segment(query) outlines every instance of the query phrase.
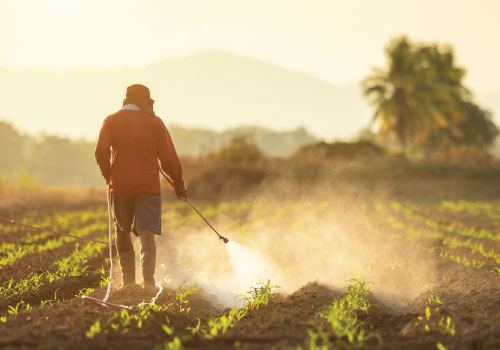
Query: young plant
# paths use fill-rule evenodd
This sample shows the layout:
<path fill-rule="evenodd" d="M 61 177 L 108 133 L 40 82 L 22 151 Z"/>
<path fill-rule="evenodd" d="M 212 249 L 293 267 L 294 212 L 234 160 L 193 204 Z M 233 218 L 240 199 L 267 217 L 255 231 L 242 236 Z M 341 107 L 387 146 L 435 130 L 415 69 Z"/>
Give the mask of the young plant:
<path fill-rule="evenodd" d="M 358 320 L 356 312 L 359 311 L 367 312 L 371 305 L 365 298 L 369 293 L 366 282 L 358 280 L 350 280 L 351 283 L 344 287 L 345 293 L 344 297 L 340 299 L 335 298 L 331 303 L 326 305 L 319 310 L 316 315 L 316 319 L 311 321 L 311 328 L 308 329 L 309 336 L 307 345 L 309 350 L 324 350 L 334 348 L 337 344 L 332 343 L 330 339 L 332 334 L 337 340 L 341 345 L 345 340 L 349 344 L 358 347 L 362 347 L 365 342 L 371 339 L 380 339 L 380 335 L 374 332 L 367 331 L 370 326 L 367 322 Z M 325 329 L 325 322 L 327 326 Z"/>
<path fill-rule="evenodd" d="M 252 288 L 246 295 L 242 296 L 244 306 L 239 309 L 236 307 L 232 308 L 229 313 L 221 316 L 209 319 L 208 324 L 197 329 L 195 331 L 199 331 L 208 339 L 212 339 L 221 334 L 226 333 L 228 329 L 234 327 L 235 322 L 240 320 L 247 315 L 250 310 L 258 309 L 261 305 L 266 305 L 276 296 L 272 289 L 279 288 L 279 286 L 273 286 L 269 280 L 265 283 L 259 283 L 260 287 Z"/>
<path fill-rule="evenodd" d="M 91 339 L 95 337 L 95 335 L 99 334 L 101 332 L 101 328 L 100 321 L 99 319 L 90 327 L 89 331 L 86 332 L 86 337 Z"/>
<path fill-rule="evenodd" d="M 186 314 L 189 314 L 191 308 L 187 306 L 188 302 L 188 301 L 187 297 L 192 294 L 198 289 L 194 287 L 192 283 L 191 283 L 190 287 L 186 288 L 182 286 L 176 291 L 175 297 L 176 303 L 178 307 L 180 313 L 186 311 Z"/>
<path fill-rule="evenodd" d="M 95 290 L 95 288 L 82 288 L 77 295 L 75 295 L 76 297 L 87 296 L 94 292 Z"/>
<path fill-rule="evenodd" d="M 442 302 L 439 296 L 440 295 L 436 295 L 432 294 L 428 299 L 428 304 L 431 305 L 435 305 L 437 306 L 442 305 Z"/>
<path fill-rule="evenodd" d="M 428 300 L 428 305 L 425 309 L 424 315 L 418 317 L 415 326 L 423 326 L 424 330 L 427 332 L 433 329 L 440 331 L 442 333 L 448 334 L 453 336 L 456 332 L 455 326 L 452 322 L 450 316 L 442 317 L 438 318 L 437 312 L 442 303 L 438 295 L 431 295 Z"/>
<path fill-rule="evenodd" d="M 20 307 L 26 303 L 22 300 L 14 306 L 9 305 L 8 308 L 9 308 L 8 313 L 8 314 L 13 315 L 17 315 L 20 310 Z M 27 304 L 28 306 L 28 310 L 29 308 L 29 304 Z"/>
<path fill-rule="evenodd" d="M 166 324 L 162 324 L 162 328 L 166 334 L 170 337 L 172 337 L 172 340 L 167 342 L 162 345 L 155 346 L 155 350 L 185 350 L 183 343 L 191 339 L 191 336 L 189 335 L 181 337 L 177 336 L 174 335 L 174 329 Z M 167 318 L 167 322 L 168 324 L 168 320 Z"/>
<path fill-rule="evenodd" d="M 242 297 L 244 302 L 244 308 L 249 309 L 258 309 L 262 305 L 267 305 L 276 295 L 273 291 L 273 289 L 280 288 L 280 286 L 272 285 L 269 279 L 266 283 L 259 283 L 260 287 L 253 287 L 247 294 Z"/>

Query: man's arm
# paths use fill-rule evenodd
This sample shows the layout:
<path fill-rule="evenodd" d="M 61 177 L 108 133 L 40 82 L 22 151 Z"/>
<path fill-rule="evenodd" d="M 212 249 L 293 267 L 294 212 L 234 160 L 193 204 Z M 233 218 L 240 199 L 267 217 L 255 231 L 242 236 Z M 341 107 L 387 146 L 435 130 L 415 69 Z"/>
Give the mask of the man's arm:
<path fill-rule="evenodd" d="M 102 175 L 108 185 L 110 182 L 110 175 L 111 141 L 111 132 L 109 122 L 106 118 L 103 122 L 95 149 L 95 157 L 98 165 L 99 165 Z"/>
<path fill-rule="evenodd" d="M 169 176 L 173 183 L 172 185 L 176 191 L 184 189 L 185 185 L 182 175 L 182 167 L 170 135 L 166 127 L 161 119 L 160 120 L 161 128 L 160 126 L 158 133 L 158 148 L 157 152 L 160 163 L 161 169 Z"/>

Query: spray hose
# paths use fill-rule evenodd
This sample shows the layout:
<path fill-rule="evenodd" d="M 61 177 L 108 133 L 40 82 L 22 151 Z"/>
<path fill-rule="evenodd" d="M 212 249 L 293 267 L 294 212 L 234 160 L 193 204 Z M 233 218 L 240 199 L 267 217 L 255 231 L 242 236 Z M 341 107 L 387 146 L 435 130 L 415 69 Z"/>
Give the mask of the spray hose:
<path fill-rule="evenodd" d="M 110 266 L 109 279 L 107 289 L 105 296 L 102 300 L 95 298 L 87 296 L 82 296 L 82 299 L 95 303 L 102 306 L 108 307 L 110 306 L 120 308 L 128 309 L 132 309 L 132 307 L 110 303 L 107 301 L 110 295 L 112 289 L 113 273 L 114 264 L 113 263 L 113 236 L 112 232 L 113 222 L 111 211 L 111 202 L 110 185 L 108 185 L 107 195 L 108 217 L 108 239 Z"/>
<path fill-rule="evenodd" d="M 47 232 L 51 233 L 55 235 L 72 237 L 73 238 L 78 240 L 91 242 L 103 244 L 108 244 L 107 242 L 81 237 L 66 233 L 50 230 L 51 229 L 42 228 L 18 222 L 12 219 L 11 220 L 5 219 L 0 218 L 0 222 L 19 226 L 24 227 L 38 231 L 43 232 Z"/>
<path fill-rule="evenodd" d="M 108 185 L 107 197 L 108 215 L 108 229 L 109 247 L 110 267 L 109 280 L 107 290 L 105 297 L 103 300 L 105 303 L 109 297 L 111 291 L 113 275 L 113 255 L 112 257 L 113 252 L 112 245 L 113 241 L 112 228 L 113 224 L 111 212 L 110 191 L 110 185 Z"/>

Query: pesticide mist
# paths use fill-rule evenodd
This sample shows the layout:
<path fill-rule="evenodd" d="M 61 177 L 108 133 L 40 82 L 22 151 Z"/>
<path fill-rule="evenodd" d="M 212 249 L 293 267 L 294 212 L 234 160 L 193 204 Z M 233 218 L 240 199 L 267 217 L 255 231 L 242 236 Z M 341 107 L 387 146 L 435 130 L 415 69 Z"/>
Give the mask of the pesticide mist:
<path fill-rule="evenodd" d="M 259 281 L 268 278 L 268 274 L 267 265 L 262 257 L 258 253 L 247 248 L 237 243 L 231 241 L 226 244 L 226 248 L 232 265 L 234 269 L 235 277 L 240 280 L 240 283 L 245 283 L 245 281 Z"/>
<path fill-rule="evenodd" d="M 268 279 L 275 285 L 279 285 L 281 293 L 291 293 L 310 281 L 318 281 L 336 288 L 342 288 L 348 279 L 357 278 L 373 283 L 372 290 L 382 301 L 399 307 L 429 287 L 434 274 L 434 267 L 421 261 L 414 265 L 419 258 L 393 240 L 386 239 L 384 233 L 373 229 L 364 209 L 364 202 L 354 203 L 350 200 L 342 200 L 338 197 L 321 201 L 298 199 L 284 203 L 265 198 L 247 200 L 244 204 L 225 202 L 217 206 L 209 206 L 204 210 L 212 213 L 212 222 L 229 240 L 229 244 L 224 244 L 194 216 L 189 218 L 187 223 L 167 234 L 159 242 L 159 262 L 165 267 L 157 272 L 157 276 L 174 286 L 192 283 L 217 296 L 220 301 L 227 306 L 234 306 L 238 295 L 244 294 L 259 283 L 265 283 Z"/>

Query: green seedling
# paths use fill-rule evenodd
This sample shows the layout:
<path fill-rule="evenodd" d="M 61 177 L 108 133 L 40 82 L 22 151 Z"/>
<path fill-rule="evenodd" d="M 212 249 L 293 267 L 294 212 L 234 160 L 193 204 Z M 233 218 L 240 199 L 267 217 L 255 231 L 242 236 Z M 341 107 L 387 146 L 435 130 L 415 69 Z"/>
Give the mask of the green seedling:
<path fill-rule="evenodd" d="M 345 293 L 344 297 L 340 299 L 335 298 L 331 303 L 324 306 L 317 313 L 315 319 L 310 321 L 312 327 L 308 329 L 308 338 L 307 349 L 312 350 L 317 350 L 330 349 L 337 346 L 330 340 L 333 335 L 338 343 L 343 344 L 343 342 L 358 347 L 362 347 L 365 342 L 374 338 L 380 340 L 380 335 L 374 332 L 368 331 L 369 325 L 367 322 L 358 320 L 356 311 L 368 312 L 370 305 L 365 298 L 369 293 L 369 291 L 366 283 L 360 280 L 355 279 L 349 281 L 350 283 L 344 287 Z"/>
<path fill-rule="evenodd" d="M 445 318 L 441 318 L 438 323 L 438 326 L 445 330 L 445 332 L 453 336 L 456 332 L 455 325 L 452 324 L 450 316 L 447 316 L 445 320 Z"/>
<path fill-rule="evenodd" d="M 201 327 L 201 321 L 202 320 L 198 319 L 197 324 L 195 327 L 187 327 L 186 329 L 191 332 L 192 335 L 196 335 L 200 334 L 201 330 L 200 325 Z"/>
<path fill-rule="evenodd" d="M 269 280 L 265 283 L 259 283 L 259 287 L 252 288 L 247 294 L 241 297 L 243 301 L 243 307 L 239 309 L 235 307 L 230 310 L 230 312 L 219 317 L 210 318 L 207 324 L 208 325 L 200 326 L 194 332 L 200 332 L 206 339 L 212 339 L 221 334 L 226 333 L 228 329 L 232 328 L 236 322 L 240 320 L 247 315 L 250 310 L 256 310 L 261 306 L 266 305 L 276 296 L 272 289 L 279 288 L 279 286 L 273 286 Z"/>
<path fill-rule="evenodd" d="M 428 299 L 428 304 L 431 305 L 442 305 L 442 302 L 439 296 L 437 295 L 431 295 Z"/>
<path fill-rule="evenodd" d="M 90 327 L 89 331 L 86 332 L 86 337 L 91 339 L 95 337 L 95 335 L 99 334 L 101 331 L 101 329 L 100 320 L 98 320 Z"/>
<path fill-rule="evenodd" d="M 450 316 L 442 317 L 436 322 L 433 316 L 433 312 L 430 306 L 426 306 L 424 316 L 420 316 L 417 318 L 417 322 L 415 322 L 415 326 L 423 325 L 424 331 L 429 332 L 432 328 L 439 331 L 453 336 L 456 332 L 455 325 L 453 324 Z"/>
<path fill-rule="evenodd" d="M 122 333 L 128 332 L 131 327 L 139 328 L 140 329 L 151 314 L 151 310 L 158 310 L 157 306 L 153 304 L 141 304 L 141 306 L 131 314 L 128 310 L 124 309 L 114 315 L 108 319 L 107 323 L 113 330 L 117 331 L 121 329 Z M 162 308 L 158 309 L 164 311 Z"/>
<path fill-rule="evenodd" d="M 82 288 L 77 295 L 75 295 L 76 297 L 87 296 L 91 294 L 95 291 L 95 288 Z"/>
<path fill-rule="evenodd" d="M 155 347 L 155 350 L 185 350 L 184 345 L 183 347 L 181 339 L 177 336 L 174 336 L 173 340 L 166 343 L 164 345 Z"/>
<path fill-rule="evenodd" d="M 187 306 L 188 302 L 188 301 L 187 297 L 192 294 L 198 289 L 194 287 L 192 283 L 191 283 L 190 287 L 186 288 L 182 286 L 176 291 L 175 298 L 177 306 L 178 306 L 179 312 L 184 312 L 185 310 L 188 315 L 191 309 L 191 308 Z"/>
<path fill-rule="evenodd" d="M 446 350 L 447 348 L 440 342 L 439 341 L 436 345 L 437 350 Z"/>
<path fill-rule="evenodd" d="M 45 301 L 41 301 L 40 308 L 41 309 L 42 309 L 47 305 L 52 305 L 57 301 L 53 300 L 43 300 Z"/>
<path fill-rule="evenodd" d="M 365 297 L 369 295 L 369 291 L 368 286 L 370 285 L 363 281 L 356 279 L 352 279 L 348 281 L 351 283 L 344 286 L 345 294 L 344 298 L 348 304 L 351 309 L 367 312 L 371 305 L 366 301 Z"/>
<path fill-rule="evenodd" d="M 10 305 L 8 307 L 8 314 L 13 315 L 17 315 L 20 310 L 20 307 L 26 303 L 22 300 L 14 306 Z"/>
<path fill-rule="evenodd" d="M 273 288 L 274 289 L 280 288 L 280 286 L 272 285 L 269 279 L 266 283 L 259 283 L 260 287 L 253 287 L 246 295 L 242 296 L 244 303 L 246 309 L 258 309 L 262 305 L 267 305 L 271 299 L 272 299 L 277 295 L 273 292 Z"/>
<path fill-rule="evenodd" d="M 162 327 L 162 328 L 167 335 L 172 336 L 174 334 L 174 330 L 173 328 L 168 326 L 168 325 L 163 324 Z"/>

